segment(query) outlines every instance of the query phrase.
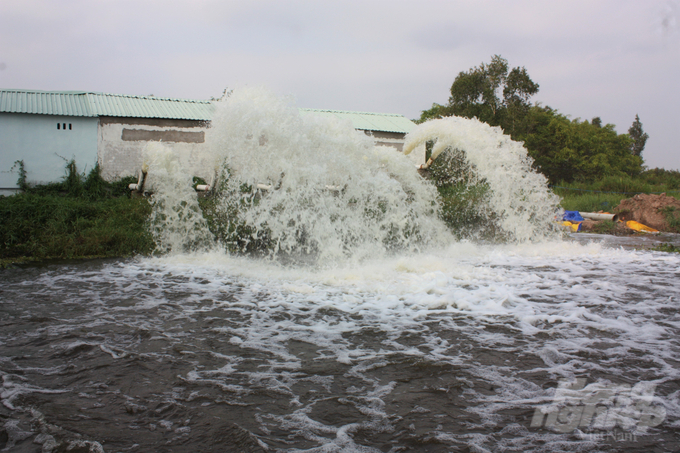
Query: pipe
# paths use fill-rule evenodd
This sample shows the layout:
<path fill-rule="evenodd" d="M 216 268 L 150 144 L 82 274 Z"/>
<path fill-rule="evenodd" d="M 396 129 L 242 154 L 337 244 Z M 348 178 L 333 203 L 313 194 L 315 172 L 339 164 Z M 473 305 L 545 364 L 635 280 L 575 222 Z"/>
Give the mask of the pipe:
<path fill-rule="evenodd" d="M 147 172 L 142 169 L 138 173 L 138 181 L 135 185 L 135 183 L 129 184 L 128 188 L 132 191 L 135 192 L 142 192 L 145 182 L 147 174 Z"/>
<path fill-rule="evenodd" d="M 215 170 L 207 184 L 197 184 L 196 187 L 196 191 L 200 192 L 204 192 L 207 193 L 212 191 L 214 187 L 215 187 L 219 184 L 217 184 L 218 178 L 218 173 L 216 168 Z"/>
<path fill-rule="evenodd" d="M 618 214 L 602 213 L 596 213 L 580 212 L 580 215 L 584 218 L 594 220 L 610 220 L 614 222 L 618 222 L 619 218 Z"/>
<path fill-rule="evenodd" d="M 417 169 L 424 170 L 429 168 L 432 164 L 436 156 L 435 157 L 431 157 L 425 164 L 419 165 L 421 166 L 416 165 Z"/>

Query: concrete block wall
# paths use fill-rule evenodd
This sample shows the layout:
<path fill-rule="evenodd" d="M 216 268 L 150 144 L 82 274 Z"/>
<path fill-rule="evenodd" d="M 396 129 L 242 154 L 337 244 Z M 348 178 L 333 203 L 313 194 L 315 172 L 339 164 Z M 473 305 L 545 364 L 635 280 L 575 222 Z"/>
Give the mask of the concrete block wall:
<path fill-rule="evenodd" d="M 103 117 L 100 120 L 98 137 L 99 161 L 102 171 L 102 176 L 108 180 L 113 180 L 127 176 L 134 176 L 144 164 L 144 149 L 151 142 L 160 142 L 165 146 L 171 149 L 177 155 L 181 165 L 194 176 L 210 179 L 214 171 L 215 164 L 214 159 L 208 152 L 205 142 L 205 133 L 207 126 L 204 122 L 183 120 L 143 119 Z"/>

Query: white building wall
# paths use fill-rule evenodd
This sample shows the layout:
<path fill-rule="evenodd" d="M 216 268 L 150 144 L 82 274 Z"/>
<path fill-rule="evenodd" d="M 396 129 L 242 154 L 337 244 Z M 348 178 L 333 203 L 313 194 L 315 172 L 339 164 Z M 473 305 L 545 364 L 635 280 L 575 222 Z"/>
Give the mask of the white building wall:
<path fill-rule="evenodd" d="M 64 177 L 67 161 L 74 160 L 80 172 L 86 172 L 92 169 L 97 161 L 97 118 L 77 117 L 14 113 L 0 113 L 0 188 L 14 192 L 17 187 L 18 170 L 11 171 L 16 161 L 23 160 L 29 183 L 57 182 Z"/>

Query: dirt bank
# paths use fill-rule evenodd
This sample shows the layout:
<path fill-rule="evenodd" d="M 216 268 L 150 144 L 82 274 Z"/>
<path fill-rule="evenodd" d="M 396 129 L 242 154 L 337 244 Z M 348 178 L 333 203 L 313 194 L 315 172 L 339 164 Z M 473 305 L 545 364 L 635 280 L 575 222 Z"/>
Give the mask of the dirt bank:
<path fill-rule="evenodd" d="M 633 220 L 660 231 L 667 232 L 679 232 L 680 216 L 680 200 L 665 194 L 653 195 L 655 194 L 638 194 L 631 198 L 623 200 L 614 210 L 623 221 Z"/>
<path fill-rule="evenodd" d="M 661 232 L 680 233 L 680 200 L 663 194 L 656 195 L 638 194 L 631 198 L 623 200 L 613 211 L 619 215 L 619 222 L 603 221 L 598 221 L 587 219 L 581 223 L 580 231 L 603 234 L 624 235 L 636 234 L 635 230 L 626 226 L 626 222 L 632 220 Z"/>

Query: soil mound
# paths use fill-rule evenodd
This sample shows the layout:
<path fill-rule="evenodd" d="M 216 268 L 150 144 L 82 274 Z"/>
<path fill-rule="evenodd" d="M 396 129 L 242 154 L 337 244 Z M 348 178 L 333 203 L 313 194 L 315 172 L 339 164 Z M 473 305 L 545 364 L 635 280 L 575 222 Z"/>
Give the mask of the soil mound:
<path fill-rule="evenodd" d="M 680 221 L 680 200 L 663 194 L 656 195 L 652 194 L 638 194 L 631 198 L 623 200 L 614 210 L 615 213 L 619 214 L 619 218 L 624 221 L 633 220 L 660 231 L 673 231 L 677 232 Z"/>

